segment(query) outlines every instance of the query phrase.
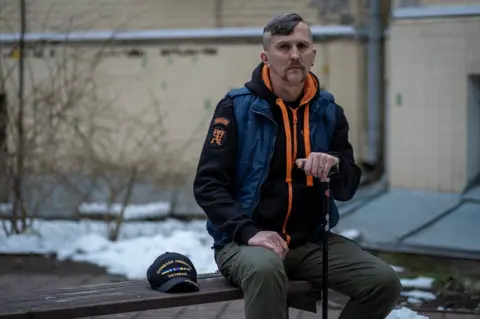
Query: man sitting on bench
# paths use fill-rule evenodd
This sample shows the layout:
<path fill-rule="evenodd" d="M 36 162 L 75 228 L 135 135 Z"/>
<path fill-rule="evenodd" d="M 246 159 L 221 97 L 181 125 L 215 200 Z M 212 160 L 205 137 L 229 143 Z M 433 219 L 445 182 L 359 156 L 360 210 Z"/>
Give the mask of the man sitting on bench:
<path fill-rule="evenodd" d="M 207 215 L 207 228 L 214 240 L 215 258 L 220 272 L 233 283 L 239 286 L 244 294 L 246 319 L 286 319 L 286 297 L 288 278 L 295 280 L 306 280 L 322 285 L 322 252 L 321 241 L 323 221 L 322 201 L 327 198 L 313 180 L 325 180 L 332 166 L 338 165 L 339 173 L 331 178 L 331 198 L 345 202 L 353 197 L 359 185 L 361 172 L 354 159 L 353 150 L 348 137 L 349 125 L 342 108 L 336 104 L 332 95 L 320 89 L 320 80 L 309 70 L 313 65 L 316 53 L 309 27 L 298 14 L 285 14 L 273 18 L 264 28 L 262 61 L 253 71 L 251 79 L 244 87 L 230 92 L 217 104 L 201 154 L 194 183 L 194 194 L 197 202 Z M 401 285 L 398 276 L 388 264 L 364 250 L 355 242 L 340 235 L 328 232 L 329 265 L 329 287 L 351 298 L 339 318 L 346 319 L 384 319 L 395 305 L 400 295 Z M 338 211 L 332 199 L 330 227 L 335 227 L 339 218 Z"/>

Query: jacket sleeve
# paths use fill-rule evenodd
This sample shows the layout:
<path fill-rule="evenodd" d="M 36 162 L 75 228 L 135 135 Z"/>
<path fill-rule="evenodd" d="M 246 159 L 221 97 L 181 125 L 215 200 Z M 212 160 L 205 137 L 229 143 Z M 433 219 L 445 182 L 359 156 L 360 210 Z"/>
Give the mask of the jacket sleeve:
<path fill-rule="evenodd" d="M 194 196 L 196 201 L 216 228 L 226 233 L 235 241 L 242 244 L 247 244 L 249 239 L 255 235 L 260 230 L 249 216 L 245 214 L 242 205 L 234 199 L 233 193 L 237 151 L 237 126 L 233 110 L 233 103 L 230 97 L 225 96 L 218 104 L 214 112 L 200 156 L 193 185 Z"/>
<path fill-rule="evenodd" d="M 360 168 L 355 163 L 353 148 L 349 140 L 349 124 L 342 107 L 336 105 L 337 109 L 336 128 L 332 138 L 329 154 L 339 158 L 339 174 L 332 176 L 330 180 L 330 187 L 335 199 L 341 201 L 347 201 L 353 198 L 359 186 L 362 173 Z"/>

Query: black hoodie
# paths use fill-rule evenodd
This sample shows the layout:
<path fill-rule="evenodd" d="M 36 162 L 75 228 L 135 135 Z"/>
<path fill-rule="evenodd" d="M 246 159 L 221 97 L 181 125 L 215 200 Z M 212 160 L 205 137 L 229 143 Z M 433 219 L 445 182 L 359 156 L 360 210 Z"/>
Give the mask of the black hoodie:
<path fill-rule="evenodd" d="M 288 243 L 291 249 L 313 239 L 322 205 L 318 188 L 306 186 L 311 184 L 311 177 L 307 178 L 304 173 L 293 164 L 295 158 L 305 158 L 306 147 L 309 153 L 309 134 L 304 135 L 304 131 L 308 129 L 308 125 L 304 126 L 305 109 L 309 107 L 307 102 L 319 96 L 319 80 L 310 72 L 303 93 L 296 101 L 282 101 L 272 92 L 268 68 L 262 63 L 253 71 L 251 80 L 245 84 L 253 93 L 270 102 L 272 112 L 279 128 L 276 139 L 274 154 L 270 163 L 269 174 L 261 189 L 260 201 L 251 217 L 247 216 L 242 207 L 233 197 L 233 186 L 235 182 L 237 131 L 232 99 L 226 96 L 217 104 L 200 157 L 194 182 L 194 195 L 197 202 L 214 225 L 221 231 L 227 232 L 233 240 L 241 244 L 247 244 L 249 239 L 261 230 L 277 231 Z M 352 147 L 348 138 L 349 125 L 342 108 L 337 105 L 336 129 L 333 136 L 329 153 L 340 159 L 340 173 L 331 179 L 331 189 L 335 200 L 346 201 L 352 198 L 360 184 L 361 170 L 355 163 Z M 284 121 L 288 116 L 288 125 Z M 222 132 L 221 136 L 216 133 Z M 291 147 L 289 151 L 287 145 Z"/>

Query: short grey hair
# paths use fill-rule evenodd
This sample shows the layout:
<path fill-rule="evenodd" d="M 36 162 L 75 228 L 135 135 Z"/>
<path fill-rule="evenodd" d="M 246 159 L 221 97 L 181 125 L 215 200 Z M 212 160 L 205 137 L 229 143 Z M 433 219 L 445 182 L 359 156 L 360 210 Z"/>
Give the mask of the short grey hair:
<path fill-rule="evenodd" d="M 274 17 L 270 20 L 264 28 L 263 33 L 263 39 L 262 39 L 264 50 L 268 47 L 270 43 L 271 37 L 275 35 L 288 35 L 292 33 L 297 25 L 301 22 L 305 23 L 309 27 L 310 37 L 312 37 L 311 31 L 309 26 L 307 22 L 299 15 L 295 13 L 286 13 Z"/>

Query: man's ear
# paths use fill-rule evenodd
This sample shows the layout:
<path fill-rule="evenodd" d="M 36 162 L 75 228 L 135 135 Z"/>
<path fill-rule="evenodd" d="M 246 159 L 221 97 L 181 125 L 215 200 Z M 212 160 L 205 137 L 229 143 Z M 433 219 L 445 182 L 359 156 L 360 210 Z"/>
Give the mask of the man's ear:
<path fill-rule="evenodd" d="M 261 54 L 261 58 L 262 62 L 266 65 L 269 65 L 269 61 L 267 53 L 264 50 Z"/>

